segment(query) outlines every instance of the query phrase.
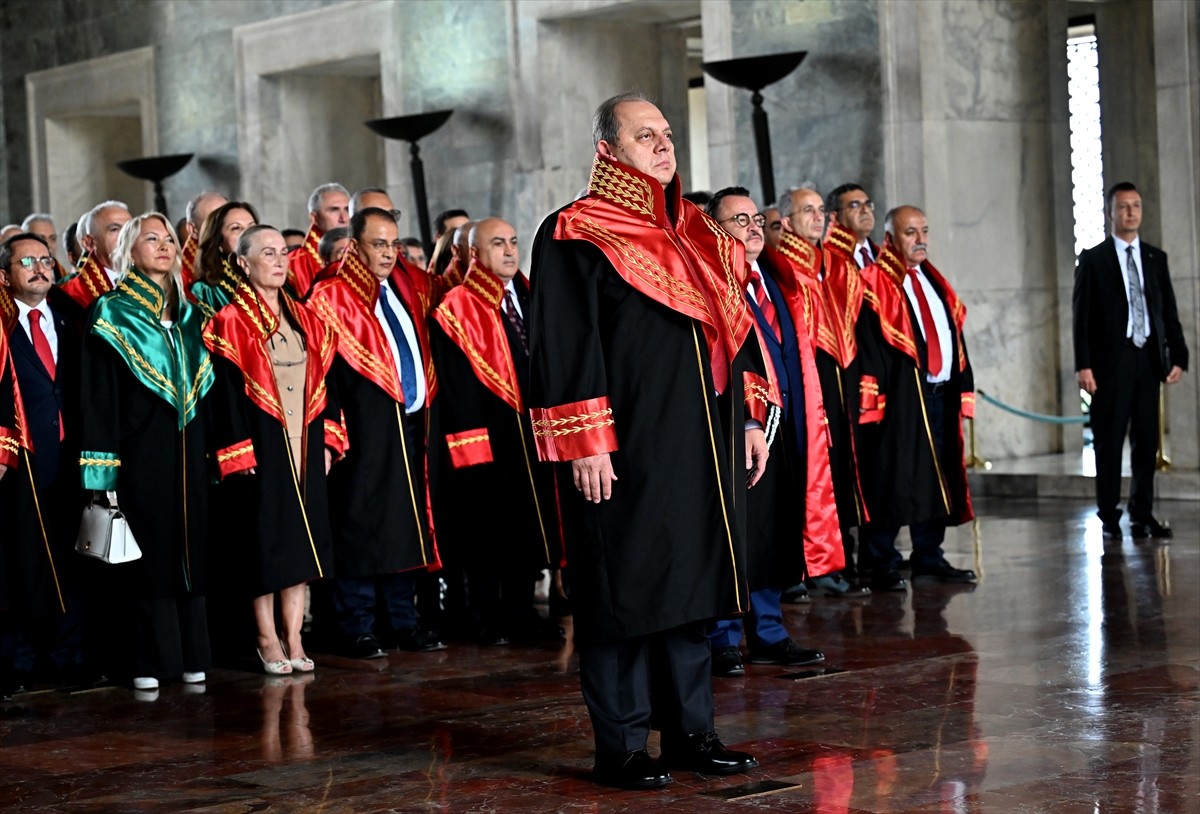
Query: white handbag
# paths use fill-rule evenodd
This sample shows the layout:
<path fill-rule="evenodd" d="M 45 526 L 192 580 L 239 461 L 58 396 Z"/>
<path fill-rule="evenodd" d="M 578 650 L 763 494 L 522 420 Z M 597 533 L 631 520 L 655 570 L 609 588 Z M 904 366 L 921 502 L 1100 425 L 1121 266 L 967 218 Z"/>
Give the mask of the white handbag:
<path fill-rule="evenodd" d="M 119 510 L 116 491 L 108 491 L 106 494 L 109 506 L 102 506 L 95 497 L 84 509 L 75 551 L 111 564 L 119 564 L 139 559 L 142 553 L 130 529 L 123 513 Z"/>

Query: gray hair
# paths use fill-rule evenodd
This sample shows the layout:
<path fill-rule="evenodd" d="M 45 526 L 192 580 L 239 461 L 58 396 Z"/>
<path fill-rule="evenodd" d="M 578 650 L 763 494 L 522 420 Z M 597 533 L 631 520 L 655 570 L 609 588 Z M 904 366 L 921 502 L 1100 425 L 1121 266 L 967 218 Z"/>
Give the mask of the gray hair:
<path fill-rule="evenodd" d="M 80 218 L 77 230 L 77 235 L 81 237 L 85 235 L 96 236 L 93 231 L 96 219 L 101 211 L 108 208 L 119 208 L 129 212 L 129 206 L 123 202 L 115 200 L 108 200 L 98 204 L 88 211 Z M 145 213 L 148 214 L 158 214 L 156 213 Z"/>
<path fill-rule="evenodd" d="M 902 204 L 888 210 L 884 219 L 884 230 L 885 234 L 891 234 L 895 237 L 893 230 L 895 216 L 900 209 L 911 208 L 922 215 L 926 214 L 919 207 L 909 204 Z"/>
<path fill-rule="evenodd" d="M 616 109 L 621 103 L 636 101 L 647 102 L 653 104 L 653 101 L 640 91 L 629 91 L 614 96 L 601 103 L 595 111 L 592 124 L 593 144 L 597 148 L 601 140 L 612 143 L 617 140 L 619 129 L 619 122 L 616 115 Z"/>
<path fill-rule="evenodd" d="M 361 205 L 362 197 L 368 194 L 381 194 L 390 197 L 386 189 L 378 187 L 369 187 L 358 190 L 350 197 L 349 208 L 350 215 L 353 216 L 359 209 Z M 310 201 L 310 211 L 316 211 L 311 208 L 311 202 Z"/>
<path fill-rule="evenodd" d="M 229 201 L 224 194 L 210 189 L 201 191 L 190 199 L 186 207 L 185 213 L 185 217 L 188 223 L 198 231 L 201 224 L 195 221 L 196 210 L 205 199 L 211 197 L 219 197 Z"/>
<path fill-rule="evenodd" d="M 43 222 L 53 224 L 53 219 L 51 215 L 46 213 L 31 213 L 20 223 L 20 228 L 24 231 L 28 231 L 32 224 Z"/>
<path fill-rule="evenodd" d="M 805 181 L 797 185 L 790 187 L 783 193 L 774 206 L 780 211 L 782 217 L 789 217 L 794 211 L 792 196 L 795 192 L 804 191 L 811 191 L 818 192 L 815 183 L 809 181 Z"/>
<path fill-rule="evenodd" d="M 334 248 L 337 242 L 351 237 L 351 231 L 349 227 L 336 227 L 325 232 L 321 238 L 318 245 L 318 253 L 323 261 L 328 264 L 334 260 L 333 256 Z"/>
<path fill-rule="evenodd" d="M 258 235 L 264 232 L 280 232 L 277 228 L 267 224 L 255 224 L 242 232 L 237 242 L 235 249 L 235 254 L 240 257 L 246 257 L 251 249 L 253 248 L 254 240 Z"/>
<path fill-rule="evenodd" d="M 314 213 L 319 211 L 324 195 L 335 192 L 351 197 L 349 192 L 341 183 L 332 182 L 321 185 L 314 189 L 309 198 L 307 204 L 307 212 Z"/>

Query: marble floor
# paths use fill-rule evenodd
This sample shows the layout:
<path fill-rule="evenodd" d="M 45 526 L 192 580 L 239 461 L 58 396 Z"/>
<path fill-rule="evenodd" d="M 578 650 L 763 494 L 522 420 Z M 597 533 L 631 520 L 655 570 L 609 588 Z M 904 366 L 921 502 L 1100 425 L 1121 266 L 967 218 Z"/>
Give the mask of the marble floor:
<path fill-rule="evenodd" d="M 317 655 L 318 671 L 309 677 L 275 679 L 236 670 L 215 670 L 204 689 L 168 685 L 152 697 L 115 687 L 70 694 L 53 690 L 20 694 L 0 704 L 0 811 L 9 812 L 813 812 L 939 812 L 1105 814 L 1200 813 L 1200 502 L 1164 502 L 1160 510 L 1178 529 L 1175 541 L 1105 541 L 1086 501 L 981 500 L 979 523 L 952 531 L 945 548 L 952 563 L 979 571 L 977 587 L 918 586 L 908 594 L 878 594 L 862 600 L 819 599 L 787 608 L 787 622 L 799 644 L 824 648 L 828 662 L 817 670 L 748 665 L 745 678 L 716 680 L 718 727 L 726 743 L 755 752 L 762 766 L 745 777 L 707 778 L 679 771 L 674 784 L 653 792 L 622 792 L 590 784 L 590 731 L 570 650 L 458 645 L 431 655 L 392 654 L 387 661 L 358 662 Z"/>

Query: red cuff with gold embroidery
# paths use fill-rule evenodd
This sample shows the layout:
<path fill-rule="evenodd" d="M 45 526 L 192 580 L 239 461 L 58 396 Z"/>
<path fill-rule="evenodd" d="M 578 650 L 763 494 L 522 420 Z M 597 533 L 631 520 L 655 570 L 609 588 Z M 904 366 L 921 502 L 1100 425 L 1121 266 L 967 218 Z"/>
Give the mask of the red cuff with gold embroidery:
<path fill-rule="evenodd" d="M 882 421 L 886 404 L 886 397 L 879 393 L 878 381 L 875 377 L 863 376 L 860 381 L 859 388 L 860 393 L 859 424 L 876 423 Z"/>
<path fill-rule="evenodd" d="M 447 435 L 446 440 L 449 450 L 452 465 L 457 469 L 480 464 L 493 462 L 493 456 L 488 432 L 486 428 L 480 428 Z"/>
<path fill-rule="evenodd" d="M 14 468 L 18 465 L 19 440 L 15 431 L 6 427 L 0 427 L 0 464 L 10 468 Z"/>
<path fill-rule="evenodd" d="M 336 459 L 343 458 L 348 448 L 348 440 L 344 423 L 336 422 L 330 419 L 325 419 L 323 423 L 325 446 L 333 452 Z"/>
<path fill-rule="evenodd" d="M 757 421 L 765 428 L 767 424 L 768 407 L 772 401 L 770 384 L 768 380 L 747 370 L 744 374 L 744 395 L 746 414 L 746 418 Z"/>
<path fill-rule="evenodd" d="M 609 400 L 606 396 L 547 408 L 531 408 L 530 413 L 535 441 L 539 457 L 543 462 L 568 461 L 605 453 L 611 453 L 619 448 Z"/>
<path fill-rule="evenodd" d="M 219 470 L 222 480 L 232 474 L 247 470 L 257 466 L 252 441 L 248 439 L 217 451 L 217 457 Z"/>
<path fill-rule="evenodd" d="M 961 395 L 961 417 L 973 419 L 975 410 L 975 396 L 973 392 L 966 392 Z"/>

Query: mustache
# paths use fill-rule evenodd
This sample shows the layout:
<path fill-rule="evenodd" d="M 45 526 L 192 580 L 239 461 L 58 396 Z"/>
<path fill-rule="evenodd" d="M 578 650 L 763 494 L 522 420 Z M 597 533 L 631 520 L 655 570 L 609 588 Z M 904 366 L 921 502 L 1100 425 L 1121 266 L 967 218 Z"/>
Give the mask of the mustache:
<path fill-rule="evenodd" d="M 923 243 L 916 243 L 913 247 L 913 251 L 927 251 L 927 244 Z"/>
<path fill-rule="evenodd" d="M 30 282 L 43 281 L 50 282 L 50 279 L 45 275 L 41 273 L 38 273 L 30 278 Z"/>

